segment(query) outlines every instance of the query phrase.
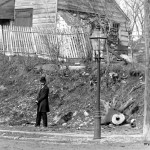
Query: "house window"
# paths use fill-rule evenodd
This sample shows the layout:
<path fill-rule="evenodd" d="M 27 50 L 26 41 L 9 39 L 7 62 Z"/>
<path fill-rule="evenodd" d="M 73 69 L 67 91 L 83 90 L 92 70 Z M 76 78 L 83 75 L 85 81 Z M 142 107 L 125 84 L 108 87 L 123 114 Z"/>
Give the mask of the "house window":
<path fill-rule="evenodd" d="M 119 30 L 119 28 L 120 24 L 118 23 L 113 23 L 113 28 L 117 33 Z"/>
<path fill-rule="evenodd" d="M 17 26 L 32 27 L 32 23 L 33 13 L 33 9 L 31 8 L 27 8 L 29 9 L 16 9 L 15 12 L 15 16 L 14 25 Z"/>

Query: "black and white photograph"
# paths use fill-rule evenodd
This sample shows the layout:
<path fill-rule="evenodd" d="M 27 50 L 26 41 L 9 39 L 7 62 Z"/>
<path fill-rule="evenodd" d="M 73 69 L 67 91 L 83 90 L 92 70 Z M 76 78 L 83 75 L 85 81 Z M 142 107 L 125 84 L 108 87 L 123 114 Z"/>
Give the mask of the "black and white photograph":
<path fill-rule="evenodd" d="M 0 0 L 0 150 L 103 150 L 150 150 L 150 0 Z"/>

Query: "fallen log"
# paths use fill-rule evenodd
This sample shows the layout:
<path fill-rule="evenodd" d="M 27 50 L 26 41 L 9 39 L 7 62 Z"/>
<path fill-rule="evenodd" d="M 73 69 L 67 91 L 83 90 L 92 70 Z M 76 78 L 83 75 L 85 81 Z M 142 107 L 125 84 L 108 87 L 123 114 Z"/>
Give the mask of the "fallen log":
<path fill-rule="evenodd" d="M 106 117 L 102 118 L 101 123 L 101 125 L 110 125 L 108 124 L 112 123 L 116 125 L 121 125 L 125 120 L 125 115 L 116 110 L 112 108 L 109 108 L 108 113 L 104 116 Z"/>
<path fill-rule="evenodd" d="M 118 108 L 118 111 L 122 113 L 126 110 L 124 109 L 126 109 L 132 104 L 135 102 L 135 99 L 131 98 L 123 105 L 119 107 L 121 108 Z"/>
<path fill-rule="evenodd" d="M 129 100 L 117 109 L 116 110 L 115 105 L 112 104 L 112 106 L 110 106 L 110 103 L 105 101 L 106 100 L 101 100 L 101 101 L 103 104 L 106 111 L 106 113 L 104 117 L 103 117 L 101 121 L 101 125 L 110 125 L 108 124 L 112 123 L 116 125 L 120 125 L 127 121 L 128 117 L 129 118 L 128 116 L 124 114 L 124 111 L 135 102 L 135 99 L 131 98 Z M 113 101 L 116 105 L 115 99 L 113 99 Z"/>

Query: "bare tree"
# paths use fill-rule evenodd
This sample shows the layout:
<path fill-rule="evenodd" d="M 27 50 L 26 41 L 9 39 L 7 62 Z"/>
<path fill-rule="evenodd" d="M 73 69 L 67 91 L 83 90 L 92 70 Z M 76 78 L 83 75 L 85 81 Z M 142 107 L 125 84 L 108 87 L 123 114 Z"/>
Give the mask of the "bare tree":
<path fill-rule="evenodd" d="M 144 30 L 144 0 L 123 0 L 119 2 L 120 6 L 124 11 L 130 19 L 131 20 L 130 25 L 130 31 L 137 36 L 141 36 L 143 34 Z"/>
<path fill-rule="evenodd" d="M 131 31 L 133 32 L 137 32 L 135 33 L 139 36 L 143 34 L 144 28 L 143 29 L 144 23 L 144 14 L 143 10 L 144 4 L 143 6 L 143 1 L 137 0 L 131 0 L 131 2 L 130 3 L 125 0 L 125 2 L 128 8 L 129 8 L 128 15 L 132 21 L 131 22 Z"/>
<path fill-rule="evenodd" d="M 119 4 L 130 19 L 130 28 L 129 45 L 131 50 L 132 58 L 134 57 L 135 50 L 137 46 L 141 41 L 142 40 L 138 40 L 143 38 L 144 28 L 144 0 L 122 0 L 118 2 L 120 3 Z"/>

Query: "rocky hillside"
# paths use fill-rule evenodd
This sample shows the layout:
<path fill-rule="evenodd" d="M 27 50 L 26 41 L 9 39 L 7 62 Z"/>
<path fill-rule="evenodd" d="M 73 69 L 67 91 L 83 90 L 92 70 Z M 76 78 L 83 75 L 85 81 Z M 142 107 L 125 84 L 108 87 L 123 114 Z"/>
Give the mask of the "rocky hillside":
<path fill-rule="evenodd" d="M 64 63 L 52 62 L 40 59 L 36 57 L 32 58 L 28 57 L 15 56 L 10 59 L 4 55 L 0 55 L 0 105 L 1 109 L 0 114 L 0 121 L 2 124 L 15 125 L 29 124 L 35 122 L 36 112 L 36 106 L 35 102 L 36 98 L 39 88 L 39 79 L 42 75 L 46 76 L 50 90 L 49 99 L 51 111 L 49 114 L 49 122 L 51 122 L 51 125 L 61 125 L 65 127 L 72 127 L 76 128 L 89 127 L 93 126 L 93 120 L 96 100 L 97 96 L 96 91 L 97 87 L 96 86 L 97 68 L 95 62 L 82 62 L 85 66 L 85 68 L 80 70 L 70 70 L 67 66 L 65 70 L 61 65 L 66 66 L 71 63 Z M 118 107 L 127 101 L 132 97 L 135 101 L 128 109 L 127 107 L 126 113 L 130 112 L 134 117 L 136 117 L 143 114 L 143 103 L 144 83 L 143 85 L 144 77 L 142 69 L 135 69 L 130 65 L 125 65 L 122 63 L 115 63 L 108 68 L 102 62 L 101 69 L 101 99 L 111 103 L 115 101 L 117 107 Z M 101 112 L 103 116 L 105 113 L 105 109 L 101 103 Z M 110 76 L 115 73 L 117 74 L 117 78 L 115 79 Z"/>

